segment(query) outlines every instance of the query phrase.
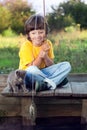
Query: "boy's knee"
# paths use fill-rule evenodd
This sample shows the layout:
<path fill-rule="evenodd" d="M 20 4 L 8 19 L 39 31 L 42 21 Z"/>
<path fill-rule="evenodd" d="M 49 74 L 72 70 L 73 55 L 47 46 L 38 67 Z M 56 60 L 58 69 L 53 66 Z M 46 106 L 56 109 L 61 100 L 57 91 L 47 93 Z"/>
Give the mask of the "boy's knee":
<path fill-rule="evenodd" d="M 32 74 L 35 74 L 36 73 L 38 69 L 37 66 L 29 66 L 29 67 L 26 71 Z"/>
<path fill-rule="evenodd" d="M 70 63 L 66 61 L 67 62 L 65 62 L 67 67 L 70 72 L 71 70 L 71 64 Z"/>

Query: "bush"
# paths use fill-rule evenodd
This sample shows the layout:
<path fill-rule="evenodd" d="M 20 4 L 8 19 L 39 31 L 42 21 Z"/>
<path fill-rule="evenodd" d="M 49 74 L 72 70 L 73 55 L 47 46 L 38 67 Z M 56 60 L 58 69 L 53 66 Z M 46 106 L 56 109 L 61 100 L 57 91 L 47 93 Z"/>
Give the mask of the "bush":
<path fill-rule="evenodd" d="M 68 32 L 74 32 L 75 31 L 75 27 L 71 26 L 67 27 L 65 27 L 65 31 Z"/>
<path fill-rule="evenodd" d="M 17 36 L 16 35 L 16 33 L 10 28 L 7 29 L 2 32 L 2 36 L 9 37 Z"/>

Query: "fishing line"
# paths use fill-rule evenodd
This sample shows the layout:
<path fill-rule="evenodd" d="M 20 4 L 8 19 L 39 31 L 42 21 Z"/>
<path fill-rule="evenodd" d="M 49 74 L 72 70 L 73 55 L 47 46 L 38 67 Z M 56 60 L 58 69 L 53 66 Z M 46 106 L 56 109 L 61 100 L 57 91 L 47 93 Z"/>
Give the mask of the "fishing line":
<path fill-rule="evenodd" d="M 44 29 L 46 32 L 45 20 L 45 0 L 43 0 L 43 11 L 44 15 L 43 13 L 44 17 Z"/>
<path fill-rule="evenodd" d="M 36 118 L 37 110 L 34 98 L 34 89 L 35 91 L 34 85 L 35 87 L 40 84 L 38 82 L 37 80 L 35 84 L 34 83 L 34 78 L 32 74 L 32 93 L 31 97 L 32 95 L 31 99 L 31 103 L 29 107 L 29 116 L 32 122 L 34 123 Z M 44 20 L 44 29 L 46 32 L 45 21 L 45 0 L 43 0 L 43 6 Z M 37 22 L 38 16 L 36 14 L 35 23 L 35 31 L 37 28 Z M 34 46 L 33 48 L 33 58 L 34 56 Z M 32 65 L 34 65 L 33 62 Z"/>

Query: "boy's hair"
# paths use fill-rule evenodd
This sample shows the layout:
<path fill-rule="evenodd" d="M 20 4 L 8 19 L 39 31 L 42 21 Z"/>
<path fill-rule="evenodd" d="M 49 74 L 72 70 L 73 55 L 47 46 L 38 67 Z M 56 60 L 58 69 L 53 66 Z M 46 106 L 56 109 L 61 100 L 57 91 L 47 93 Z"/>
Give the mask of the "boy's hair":
<path fill-rule="evenodd" d="M 24 27 L 26 35 L 27 33 L 28 35 L 30 31 L 40 29 L 45 29 L 47 35 L 49 30 L 48 27 L 48 25 L 46 21 L 43 16 L 39 15 L 33 15 L 30 17 L 29 18 L 25 23 L 25 27 Z"/>

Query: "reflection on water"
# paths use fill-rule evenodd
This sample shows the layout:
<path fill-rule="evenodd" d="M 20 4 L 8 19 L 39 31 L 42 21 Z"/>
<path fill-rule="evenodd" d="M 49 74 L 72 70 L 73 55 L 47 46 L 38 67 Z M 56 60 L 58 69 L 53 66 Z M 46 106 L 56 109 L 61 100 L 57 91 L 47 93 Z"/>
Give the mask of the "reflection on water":
<path fill-rule="evenodd" d="M 34 126 L 23 125 L 22 120 L 22 118 L 20 117 L 12 117 L 6 118 L 6 117 L 4 118 L 0 118 L 0 130 L 87 130 L 87 126 L 86 125 L 82 125 L 78 122 L 80 121 L 78 117 L 78 119 L 72 119 L 71 123 L 70 124 L 70 119 L 68 120 L 69 119 L 64 119 L 63 117 L 63 122 L 61 118 L 59 119 L 53 119 L 55 118 L 49 119 L 45 118 L 43 119 L 37 119 L 36 121 L 36 125 Z"/>

